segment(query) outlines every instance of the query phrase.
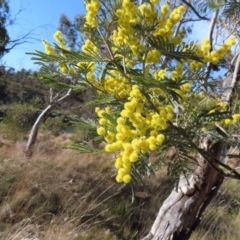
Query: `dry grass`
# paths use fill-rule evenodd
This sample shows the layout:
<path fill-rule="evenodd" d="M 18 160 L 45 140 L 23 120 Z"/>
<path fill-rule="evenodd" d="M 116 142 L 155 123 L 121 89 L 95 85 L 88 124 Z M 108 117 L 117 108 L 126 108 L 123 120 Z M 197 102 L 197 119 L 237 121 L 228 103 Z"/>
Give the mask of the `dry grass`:
<path fill-rule="evenodd" d="M 119 240 L 140 239 L 149 229 L 162 202 L 172 189 L 173 184 L 166 176 L 166 170 L 157 171 L 155 175 L 149 179 L 145 179 L 145 186 L 139 186 L 135 188 L 135 200 L 132 204 L 132 191 L 129 186 L 119 190 L 120 185 L 115 182 L 112 156 L 108 154 L 96 156 L 88 154 L 78 155 L 76 151 L 62 148 L 70 143 L 71 136 L 67 134 L 56 137 L 40 133 L 34 156 L 29 160 L 24 157 L 23 151 L 26 141 L 21 141 L 4 143 L 1 147 L 0 168 L 0 239 L 15 240 L 91 240 Z M 224 183 L 221 194 L 205 212 L 200 226 L 192 236 L 191 240 L 240 239 L 240 234 L 237 230 L 240 222 L 239 204 L 240 198 L 240 187 L 236 181 L 229 180 Z"/>
<path fill-rule="evenodd" d="M 171 189 L 172 184 L 168 181 L 161 187 L 162 172 L 150 179 L 146 179 L 145 186 L 141 186 L 135 189 L 136 193 L 134 203 L 132 203 L 132 191 L 129 186 L 119 191 L 120 185 L 115 182 L 115 175 L 112 156 L 108 154 L 96 156 L 88 154 L 79 155 L 76 151 L 62 148 L 70 143 L 70 135 L 62 135 L 56 138 L 42 133 L 36 146 L 34 155 L 30 160 L 25 158 L 23 152 L 26 141 L 19 141 L 7 145 L 3 145 L 1 149 L 0 166 L 0 239 L 18 240 L 29 239 L 39 239 L 43 240 L 60 239 L 68 240 L 81 239 L 106 239 L 110 240 L 125 239 L 138 239 L 148 230 L 160 203 Z M 145 222 L 147 218 L 149 220 L 147 226 Z M 157 195 L 153 194 L 158 191 Z"/>
<path fill-rule="evenodd" d="M 193 234 L 191 238 L 193 240 L 216 240 L 214 239 L 223 240 L 239 240 L 240 238 L 239 226 L 240 222 L 240 188 L 239 181 L 231 179 L 226 179 L 221 187 L 221 191 L 211 204 L 206 210 L 203 215 L 203 218 L 199 227 Z"/>

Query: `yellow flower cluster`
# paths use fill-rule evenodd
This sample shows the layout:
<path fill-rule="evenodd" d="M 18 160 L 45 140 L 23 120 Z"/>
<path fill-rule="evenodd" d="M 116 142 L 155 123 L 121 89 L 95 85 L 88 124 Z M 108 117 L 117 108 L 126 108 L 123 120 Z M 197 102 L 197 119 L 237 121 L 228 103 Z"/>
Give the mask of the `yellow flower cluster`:
<path fill-rule="evenodd" d="M 182 79 L 183 75 L 183 67 L 181 62 L 178 62 L 176 65 L 175 70 L 171 72 L 172 76 L 171 78 L 176 81 L 176 80 L 181 79 Z"/>
<path fill-rule="evenodd" d="M 212 109 L 208 112 L 210 113 L 222 111 L 227 109 L 228 105 L 229 104 L 225 102 L 221 102 L 221 100 L 217 98 L 217 99 L 212 100 L 208 101 L 205 102 L 204 105 L 205 103 L 205 108 L 208 109 Z"/>
<path fill-rule="evenodd" d="M 197 100 L 198 104 L 194 107 L 193 111 L 200 112 L 198 111 L 203 112 L 201 111 L 207 112 L 208 115 L 212 115 L 211 114 L 220 112 L 225 111 L 227 110 L 228 104 L 227 102 L 222 102 L 220 98 L 214 97 L 216 98 L 210 97 L 204 93 L 202 93 L 197 95 Z"/>
<path fill-rule="evenodd" d="M 109 73 L 109 77 L 108 75 L 104 80 L 104 89 L 108 92 L 114 94 L 116 97 L 123 98 L 127 96 L 131 89 L 131 87 L 126 78 L 122 76 L 122 74 L 115 70 L 111 70 Z"/>
<path fill-rule="evenodd" d="M 180 62 L 178 62 L 175 67 L 175 70 L 174 70 L 167 74 L 167 69 L 161 69 L 154 72 L 153 77 L 157 80 L 161 80 L 167 77 L 173 81 L 179 81 L 181 82 L 183 78 L 183 64 Z M 186 100 L 187 98 L 187 94 L 191 89 L 191 85 L 190 81 L 188 81 L 182 85 L 179 90 L 175 90 L 181 97 L 180 99 L 179 97 L 179 102 L 182 102 L 182 100 Z M 166 97 L 166 93 L 165 93 L 158 88 L 156 88 L 152 91 L 156 94 L 155 98 L 153 98 L 154 103 L 156 103 L 160 104 L 157 100 L 158 96 L 160 95 L 165 98 Z M 156 101 L 155 99 L 156 97 Z"/>
<path fill-rule="evenodd" d="M 96 81 L 96 77 L 95 77 L 94 73 L 96 69 L 95 64 L 94 62 L 80 62 L 77 64 L 79 68 L 80 67 L 83 65 L 88 66 L 86 67 L 90 70 L 89 71 L 87 75 L 87 79 L 91 81 L 92 82 Z M 82 47 L 82 50 L 83 52 L 91 55 L 93 53 L 97 52 L 98 50 L 98 49 L 93 43 L 91 40 L 87 39 Z"/>
<path fill-rule="evenodd" d="M 181 99 L 179 99 L 179 102 L 183 102 L 183 101 L 187 100 L 188 97 L 187 94 L 191 89 L 191 84 L 190 81 L 187 82 L 181 86 L 180 90 L 175 91 L 181 96 Z"/>
<path fill-rule="evenodd" d="M 221 122 L 222 124 L 226 126 L 230 124 L 237 124 L 240 118 L 240 114 L 234 114 L 233 116 L 232 114 L 232 119 L 228 118 L 230 119 L 223 119 Z"/>
<path fill-rule="evenodd" d="M 231 53 L 231 47 L 235 45 L 236 43 L 235 39 L 234 37 L 230 37 L 227 41 L 223 43 L 224 44 L 217 49 L 211 51 L 211 47 L 210 42 L 208 39 L 202 39 L 202 44 L 201 48 L 200 46 L 196 44 L 195 49 L 196 55 L 197 55 L 203 58 L 203 62 L 205 63 L 209 62 L 215 64 L 217 64 L 219 61 L 220 60 L 224 58 L 224 56 Z M 200 68 L 203 66 L 203 63 L 191 60 L 187 62 L 189 62 L 189 66 L 191 69 Z"/>
<path fill-rule="evenodd" d="M 56 53 L 54 49 L 51 45 L 51 44 L 46 41 L 47 40 L 42 40 L 42 42 L 45 48 L 46 53 L 49 55 L 56 55 Z"/>
<path fill-rule="evenodd" d="M 201 99 L 198 103 L 194 110 L 196 110 L 199 108 L 204 110 L 204 111 L 208 110 L 208 112 L 207 114 L 209 115 L 222 112 L 227 110 L 228 106 L 228 103 L 226 102 L 222 102 L 221 99 L 217 98 L 213 99 L 211 98 L 207 98 L 199 95 Z M 239 119 L 240 119 L 240 114 L 233 114 L 231 118 L 222 119 L 222 120 L 218 122 L 211 122 L 208 127 L 205 127 L 201 130 L 205 131 L 208 128 L 214 126 L 215 124 L 216 123 L 222 124 L 223 126 L 227 126 L 231 124 L 237 124 Z"/>
<path fill-rule="evenodd" d="M 62 36 L 62 32 L 58 30 L 58 31 L 55 32 L 54 36 L 55 40 L 59 43 L 60 47 L 64 49 L 68 49 L 65 46 L 65 41 Z M 67 73 L 74 74 L 75 71 L 73 67 L 68 67 L 68 65 L 66 64 L 61 63 L 60 65 L 59 63 L 59 69 L 60 69 L 62 73 Z M 61 52 L 61 56 L 65 57 L 66 56 L 62 53 Z"/>
<path fill-rule="evenodd" d="M 91 54 L 93 52 L 97 52 L 98 50 L 98 49 L 93 43 L 91 40 L 87 39 L 82 47 L 82 51 L 86 53 Z"/>
<path fill-rule="evenodd" d="M 150 1 L 153 5 L 157 5 L 159 2 L 159 0 L 150 0 Z"/>
<path fill-rule="evenodd" d="M 161 70 L 156 70 L 153 75 L 154 79 L 159 80 L 165 79 L 163 78 L 167 75 L 166 74 L 167 69 L 159 69 Z"/>
<path fill-rule="evenodd" d="M 96 18 L 96 17 L 98 13 L 98 11 L 100 7 L 99 1 L 97 0 L 91 0 L 91 2 L 87 4 L 86 5 L 87 14 L 86 17 L 86 24 L 93 28 L 98 26 L 98 22 Z"/>
<path fill-rule="evenodd" d="M 144 105 L 146 101 L 137 85 L 133 85 L 128 98 L 129 101 L 124 104 L 124 108 L 121 112 L 117 120 L 115 128 L 116 132 L 115 133 L 109 130 L 113 128 L 112 123 L 104 117 L 104 112 L 111 111 L 108 109 L 102 110 L 98 107 L 96 111 L 99 117 L 99 123 L 100 125 L 97 129 L 97 133 L 105 138 L 107 144 L 105 148 L 106 152 L 112 152 L 119 151 L 119 154 L 115 162 L 115 167 L 119 170 L 116 178 L 117 182 L 122 182 L 127 183 L 131 181 L 131 166 L 134 162 L 138 161 L 140 153 L 145 153 L 156 150 L 157 146 L 161 146 L 166 136 L 158 132 L 167 128 L 167 121 L 174 118 L 172 106 L 168 105 L 164 107 L 158 107 L 159 113 L 148 110 L 144 110 Z"/>
<path fill-rule="evenodd" d="M 96 63 L 92 62 L 78 62 L 77 65 L 79 67 L 84 67 L 88 69 L 88 72 L 86 76 L 87 80 L 97 88 L 99 89 L 103 89 L 102 88 L 95 75 L 96 67 Z M 93 43 L 91 40 L 87 39 L 82 47 L 82 51 L 90 55 L 93 53 L 95 53 L 99 50 L 98 49 Z"/>
<path fill-rule="evenodd" d="M 202 49 L 201 47 L 202 52 L 202 56 L 204 56 L 204 62 L 211 62 L 215 64 L 217 64 L 226 54 L 230 54 L 231 52 L 231 47 L 235 45 L 236 43 L 234 37 L 230 37 L 227 41 L 223 43 L 223 45 L 216 50 L 214 50 L 210 52 L 211 47 L 210 43 L 208 39 L 203 39 L 202 42 Z"/>
<path fill-rule="evenodd" d="M 68 68 L 66 64 L 59 64 L 59 69 L 60 69 L 62 73 L 68 73 Z"/>
<path fill-rule="evenodd" d="M 151 105 L 154 105 L 154 111 L 150 105 L 149 100 L 141 93 L 142 89 L 137 85 L 132 85 L 134 80 L 127 79 L 119 69 L 109 70 L 100 81 L 96 72 L 97 67 L 95 62 L 79 62 L 74 64 L 80 69 L 87 69 L 86 81 L 99 90 L 112 94 L 122 102 L 122 108 L 114 123 L 104 114 L 110 114 L 112 109 L 108 107 L 104 109 L 96 108 L 96 112 L 99 118 L 99 125 L 97 129 L 98 135 L 103 136 L 107 144 L 105 147 L 106 152 L 117 152 L 117 156 L 115 160 L 115 166 L 118 172 L 116 179 L 119 183 L 129 183 L 131 180 L 133 164 L 139 160 L 141 154 L 147 153 L 155 150 L 162 145 L 165 139 L 163 132 L 168 127 L 168 122 L 174 119 L 173 109 L 166 97 L 167 93 L 159 87 L 151 87 L 143 90 L 151 99 Z M 142 65 L 141 72 L 152 76 L 156 81 L 160 81 L 166 78 L 181 84 L 183 80 L 183 71 L 189 63 L 190 68 L 202 67 L 204 63 L 200 63 L 191 60 L 177 63 L 174 70 L 165 68 L 161 69 L 160 64 L 161 52 L 156 49 L 149 49 L 145 42 L 143 35 L 152 36 L 160 35 L 176 45 L 181 43 L 184 36 L 183 32 L 178 36 L 173 37 L 173 30 L 177 23 L 179 23 L 185 10 L 184 6 L 179 6 L 171 12 L 167 5 L 163 5 L 160 9 L 156 6 L 160 0 L 152 0 L 145 2 L 137 7 L 133 0 L 122 0 L 121 8 L 117 9 L 115 13 L 117 20 L 117 29 L 110 34 L 107 43 L 112 51 L 114 57 L 118 57 L 122 59 L 123 70 L 128 70 L 129 65 L 135 70 L 134 65 L 138 71 Z M 196 45 L 195 49 L 196 55 L 203 57 L 204 62 L 209 62 L 216 63 L 228 53 L 235 42 L 234 38 L 229 38 L 219 49 L 212 51 L 208 40 L 203 41 L 202 46 Z M 89 0 L 86 6 L 87 13 L 86 18 L 86 24 L 94 29 L 98 25 L 97 16 L 101 3 L 97 0 Z M 96 53 L 101 50 L 89 38 L 82 47 L 82 51 L 90 55 Z M 186 100 L 191 88 L 191 84 L 189 80 L 183 84 L 180 89 L 174 90 L 182 97 L 178 101 Z M 60 70 L 64 73 L 74 73 L 74 69 L 70 67 L 70 63 L 59 65 Z M 63 49 L 65 46 L 65 42 L 60 31 L 57 31 L 54 36 Z M 230 123 L 236 123 L 240 118 L 240 114 L 236 114 L 230 119 L 225 119 L 221 122 L 226 125 Z M 227 107 L 218 101 L 210 111 L 222 111 Z M 44 40 L 45 48 L 48 54 L 57 54 L 49 43 Z M 133 28 L 135 23 L 141 24 L 143 33 Z M 127 74 L 131 71 L 124 71 Z"/>
<path fill-rule="evenodd" d="M 63 39 L 61 31 L 56 31 L 56 33 L 54 35 L 55 40 L 58 42 L 61 48 L 68 49 L 65 46 L 65 40 Z M 75 69 L 72 67 L 68 67 L 67 64 L 60 63 L 58 66 L 62 73 L 68 73 L 73 74 L 75 73 Z M 53 47 L 45 40 L 42 41 L 45 47 L 45 50 L 48 55 L 57 55 L 57 54 Z M 60 55 L 64 57 L 64 54 L 60 53 L 62 54 Z"/>
<path fill-rule="evenodd" d="M 160 35 L 165 37 L 169 37 L 172 36 L 172 30 L 175 25 L 182 20 L 182 15 L 185 11 L 185 7 L 183 6 L 182 5 L 174 9 L 168 17 L 169 9 L 167 5 L 162 5 L 161 8 L 161 18 L 160 16 L 158 20 L 159 24 L 159 27 L 155 30 L 154 35 Z M 179 37 L 175 39 L 176 43 L 180 43 L 182 40 L 181 36 L 177 36 Z"/>
<path fill-rule="evenodd" d="M 157 18 L 157 14 L 158 14 L 155 7 L 154 8 L 154 4 L 149 4 L 143 3 L 145 4 L 141 4 L 138 9 L 139 9 L 140 12 L 143 17 L 144 15 L 144 19 L 145 23 L 149 24 L 153 24 Z"/>
<path fill-rule="evenodd" d="M 66 64 L 59 64 L 59 69 L 60 69 L 62 73 L 66 73 L 73 74 L 75 73 L 75 69 L 72 67 L 70 67 Z"/>
<path fill-rule="evenodd" d="M 139 48 L 139 39 L 135 36 L 134 35 L 134 31 L 131 25 L 131 24 L 136 22 L 138 21 L 137 10 L 136 6 L 135 6 L 134 2 L 133 2 L 129 0 L 123 0 L 122 3 L 122 8 L 117 10 L 115 14 L 118 18 L 118 29 L 113 31 L 113 35 L 112 37 L 113 41 L 116 46 L 120 46 L 124 44 L 130 45 L 134 45 L 133 50 L 135 54 L 139 54 L 140 49 Z"/>
<path fill-rule="evenodd" d="M 65 48 L 65 40 L 63 39 L 61 31 L 56 31 L 56 33 L 54 35 L 55 40 L 59 42 L 61 48 Z"/>
<path fill-rule="evenodd" d="M 220 99 L 216 99 L 216 100 L 210 102 L 208 105 L 209 108 L 213 110 L 211 110 L 210 109 L 209 114 L 217 112 L 226 111 L 227 107 L 228 107 L 228 103 L 226 102 L 221 102 Z M 233 114 L 231 118 L 222 119 L 220 122 L 223 126 L 227 126 L 231 124 L 237 124 L 239 119 L 240 119 L 240 114 Z"/>
<path fill-rule="evenodd" d="M 159 51 L 155 49 L 151 50 L 150 50 L 147 55 L 146 62 L 147 63 L 159 63 L 159 62 L 161 55 Z"/>
<path fill-rule="evenodd" d="M 181 16 L 185 9 L 183 6 L 180 6 L 173 11 L 167 19 L 167 17 L 169 10 L 167 6 L 165 5 L 162 6 L 162 12 L 160 18 L 155 6 L 159 1 L 151 1 L 151 4 L 144 3 L 140 5 L 137 9 L 134 3 L 129 0 L 124 0 L 122 4 L 122 8 L 116 11 L 116 15 L 118 18 L 118 30 L 113 31 L 113 35 L 112 39 L 116 46 L 120 46 L 124 44 L 129 46 L 133 54 L 137 57 L 143 51 L 144 47 L 141 45 L 140 40 L 136 34 L 131 26 L 132 23 L 135 23 L 141 20 L 138 15 L 140 13 L 143 18 L 142 20 L 144 25 L 146 24 L 150 24 L 150 26 L 157 23 L 158 20 L 158 28 L 154 31 L 153 35 L 159 35 L 169 37 L 172 35 L 172 30 L 175 24 L 181 20 L 182 16 Z M 151 50 L 148 54 L 146 61 L 148 62 L 157 63 L 160 57 L 160 53 L 156 50 Z M 172 38 L 172 42 L 176 44 L 180 43 L 185 35 L 180 35 Z"/>

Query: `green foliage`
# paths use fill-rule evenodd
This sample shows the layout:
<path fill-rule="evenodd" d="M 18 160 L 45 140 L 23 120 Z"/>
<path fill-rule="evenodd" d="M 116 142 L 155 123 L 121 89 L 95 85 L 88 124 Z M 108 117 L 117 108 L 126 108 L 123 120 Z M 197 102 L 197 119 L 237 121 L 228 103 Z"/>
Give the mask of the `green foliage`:
<path fill-rule="evenodd" d="M 196 44 L 193 42 L 186 44 L 188 43 L 183 43 L 179 45 L 176 48 L 176 45 L 172 43 L 170 39 L 167 39 L 161 36 L 155 36 L 153 37 L 149 37 L 148 40 L 150 46 L 158 50 L 164 55 L 168 57 L 179 61 L 184 60 L 191 59 L 197 61 L 201 61 L 202 59 L 201 57 L 197 56 L 195 46 L 196 48 Z"/>
<path fill-rule="evenodd" d="M 19 70 L 16 70 L 13 68 L 0 65 L 0 97 L 1 101 L 5 104 L 11 104 L 16 102 L 27 103 L 32 104 L 34 98 L 38 99 L 39 103 L 46 104 L 45 97 L 49 98 L 49 89 L 43 84 L 36 79 L 36 72 L 31 72 L 33 71 L 23 69 Z M 37 107 L 38 109 L 39 105 Z"/>
<path fill-rule="evenodd" d="M 226 1 L 224 5 L 224 8 L 223 13 L 228 21 L 229 21 L 233 18 L 239 19 L 240 15 L 240 3 L 236 1 L 232 1 L 232 0 L 230 1 Z"/>
<path fill-rule="evenodd" d="M 10 40 L 7 30 L 7 26 L 9 18 L 10 13 L 9 12 L 9 4 L 8 0 L 1 0 L 0 3 L 0 59 L 7 51 L 8 53 L 7 44 L 8 44 Z"/>
<path fill-rule="evenodd" d="M 15 103 L 17 104 L 12 104 L 6 115 L 3 119 L 3 123 L 7 124 L 9 127 L 13 127 L 19 130 L 20 131 L 25 132 L 29 130 L 35 121 L 38 115 L 38 112 L 29 104 L 21 104 Z"/>
<path fill-rule="evenodd" d="M 233 1 L 219 0 L 209 0 L 207 1 L 206 2 L 206 3 L 209 8 L 215 10 L 213 9 L 218 9 L 222 7 L 227 5 L 229 3 L 227 2 L 232 2 L 233 4 Z"/>
<path fill-rule="evenodd" d="M 98 153 L 102 152 L 100 151 L 95 148 L 103 141 L 103 138 L 98 135 L 96 131 L 97 123 L 97 122 L 92 119 L 84 119 L 82 118 L 77 121 L 73 123 L 73 127 L 77 130 L 75 131 L 74 132 L 74 137 L 72 138 L 73 142 L 68 148 L 77 150 L 79 154 L 90 153 Z"/>
<path fill-rule="evenodd" d="M 35 97 L 29 101 L 29 104 L 33 106 L 34 108 L 38 109 L 42 108 L 42 104 L 43 106 L 41 98 L 37 96 L 38 97 Z"/>
<path fill-rule="evenodd" d="M 46 131 L 48 131 L 55 136 L 57 136 L 59 135 L 66 129 L 67 125 L 64 121 L 63 117 L 56 117 L 52 118 L 47 118 L 47 119 L 42 126 L 42 129 Z"/>

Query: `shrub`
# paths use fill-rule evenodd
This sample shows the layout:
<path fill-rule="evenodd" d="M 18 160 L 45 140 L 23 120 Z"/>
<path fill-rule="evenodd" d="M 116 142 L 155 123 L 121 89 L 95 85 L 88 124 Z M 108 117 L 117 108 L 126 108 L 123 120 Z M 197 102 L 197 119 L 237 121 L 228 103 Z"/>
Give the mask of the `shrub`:
<path fill-rule="evenodd" d="M 35 121 L 38 115 L 38 113 L 31 105 L 27 104 L 20 104 L 16 103 L 18 104 L 13 104 L 7 112 L 6 116 L 3 118 L 3 122 L 8 125 L 18 129 L 19 130 L 23 132 L 25 132 L 30 129 L 33 124 Z"/>
<path fill-rule="evenodd" d="M 58 116 L 60 117 L 49 118 L 46 120 L 42 126 L 42 129 L 46 131 L 48 131 L 55 136 L 58 136 L 61 132 L 65 130 L 67 126 L 67 123 L 64 123 L 63 118 L 63 117 Z"/>

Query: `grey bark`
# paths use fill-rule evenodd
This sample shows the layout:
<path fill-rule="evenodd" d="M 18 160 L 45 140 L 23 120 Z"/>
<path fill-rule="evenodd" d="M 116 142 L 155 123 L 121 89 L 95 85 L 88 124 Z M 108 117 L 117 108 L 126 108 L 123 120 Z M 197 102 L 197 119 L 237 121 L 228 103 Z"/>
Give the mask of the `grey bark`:
<path fill-rule="evenodd" d="M 223 176 L 213 168 L 203 156 L 199 153 L 196 158 L 198 165 L 187 181 L 185 177 L 181 176 L 177 190 L 174 188 L 168 198 L 164 202 L 148 235 L 141 240 L 162 240 L 179 239 L 184 240 L 189 238 L 192 232 L 200 223 L 202 214 L 207 206 L 216 195 L 219 188 L 223 181 Z M 212 146 L 209 150 L 216 159 L 220 158 L 223 143 L 219 142 Z M 207 150 L 209 146 L 207 138 L 205 138 L 201 144 L 200 148 Z M 212 162 L 216 168 L 217 167 L 217 163 Z"/>
<path fill-rule="evenodd" d="M 33 153 L 33 148 L 37 138 L 38 132 L 42 122 L 44 121 L 54 108 L 59 105 L 68 100 L 72 95 L 72 91 L 70 88 L 68 91 L 64 96 L 58 99 L 57 100 L 58 95 L 56 95 L 53 99 L 53 93 L 51 88 L 50 90 L 50 103 L 42 112 L 38 117 L 33 126 L 31 130 L 27 144 L 24 152 L 25 152 L 26 157 L 31 157 Z"/>

